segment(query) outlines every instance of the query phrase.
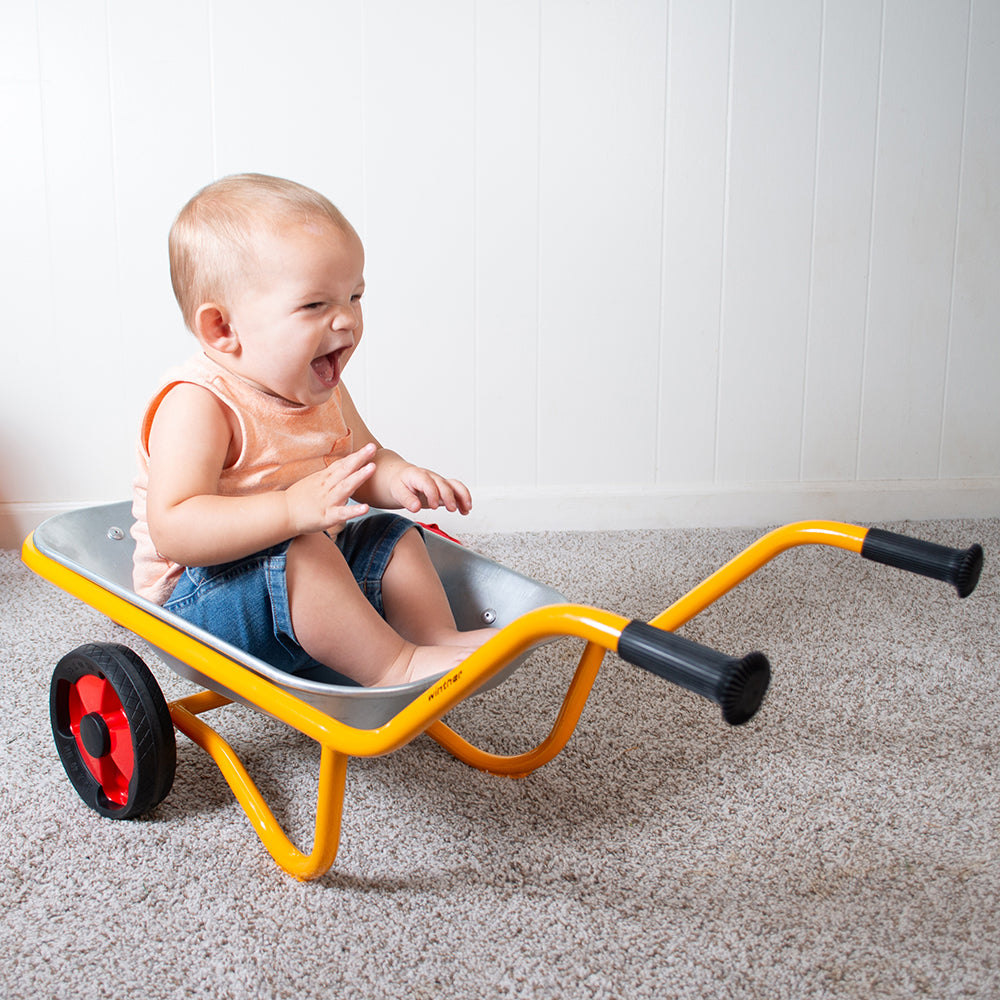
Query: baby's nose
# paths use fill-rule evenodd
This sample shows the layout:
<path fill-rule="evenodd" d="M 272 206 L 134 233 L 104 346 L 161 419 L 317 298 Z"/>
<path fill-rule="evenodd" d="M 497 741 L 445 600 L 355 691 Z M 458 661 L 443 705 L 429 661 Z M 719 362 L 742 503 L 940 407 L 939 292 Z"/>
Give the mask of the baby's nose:
<path fill-rule="evenodd" d="M 358 319 L 355 310 L 349 307 L 345 307 L 335 310 L 331 326 L 335 330 L 352 330 L 356 328 L 358 324 Z"/>

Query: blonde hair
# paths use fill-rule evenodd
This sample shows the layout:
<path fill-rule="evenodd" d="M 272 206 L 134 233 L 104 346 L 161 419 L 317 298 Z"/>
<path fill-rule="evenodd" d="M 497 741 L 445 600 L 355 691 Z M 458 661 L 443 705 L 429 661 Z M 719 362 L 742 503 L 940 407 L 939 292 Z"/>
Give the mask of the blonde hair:
<path fill-rule="evenodd" d="M 194 330 L 194 317 L 200 305 L 210 301 L 221 301 L 258 267 L 255 244 L 261 233 L 275 233 L 290 224 L 304 225 L 314 221 L 329 222 L 342 231 L 353 232 L 349 222 L 327 198 L 310 188 L 281 178 L 253 173 L 227 176 L 208 185 L 191 198 L 178 215 L 171 228 L 168 241 L 171 277 L 174 293 L 188 327 Z"/>

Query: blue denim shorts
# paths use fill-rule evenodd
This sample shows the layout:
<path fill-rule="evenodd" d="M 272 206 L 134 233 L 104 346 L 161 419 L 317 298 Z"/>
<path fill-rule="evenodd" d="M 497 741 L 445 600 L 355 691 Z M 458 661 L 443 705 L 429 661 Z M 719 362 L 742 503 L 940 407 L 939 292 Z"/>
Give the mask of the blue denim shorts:
<path fill-rule="evenodd" d="M 336 683 L 355 683 L 310 657 L 296 641 L 292 627 L 285 571 L 290 540 L 239 560 L 214 566 L 186 568 L 164 608 L 226 642 L 283 671 L 308 679 Z M 420 526 L 401 516 L 380 512 L 349 521 L 330 544 L 337 544 L 363 593 L 378 613 L 384 617 L 381 582 L 396 545 L 408 529 Z"/>

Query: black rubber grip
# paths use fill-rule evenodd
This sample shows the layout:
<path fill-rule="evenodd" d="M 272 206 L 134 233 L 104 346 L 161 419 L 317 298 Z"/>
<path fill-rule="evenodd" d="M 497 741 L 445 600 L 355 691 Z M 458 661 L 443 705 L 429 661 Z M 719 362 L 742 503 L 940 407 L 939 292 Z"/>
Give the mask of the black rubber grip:
<path fill-rule="evenodd" d="M 977 586 L 983 566 L 984 554 L 981 545 L 975 544 L 964 550 L 951 548 L 937 544 L 904 536 L 885 530 L 874 528 L 868 531 L 864 541 L 861 553 L 864 558 L 952 584 L 962 599 L 969 596 Z"/>
<path fill-rule="evenodd" d="M 665 679 L 718 703 L 721 707 L 724 720 L 731 725 L 740 725 L 750 720 L 760 707 L 770 680 L 770 665 L 764 653 L 752 652 L 740 659 L 728 655 L 640 621 L 633 621 L 622 630 L 617 650 L 620 657 Z"/>

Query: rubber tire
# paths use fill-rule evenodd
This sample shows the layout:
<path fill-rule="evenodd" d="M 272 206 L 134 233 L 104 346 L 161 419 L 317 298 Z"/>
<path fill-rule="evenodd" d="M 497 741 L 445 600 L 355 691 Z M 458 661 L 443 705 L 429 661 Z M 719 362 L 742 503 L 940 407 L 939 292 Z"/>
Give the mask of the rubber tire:
<path fill-rule="evenodd" d="M 176 765 L 176 740 L 167 704 L 155 679 L 142 659 L 128 647 L 113 643 L 88 643 L 65 655 L 54 669 L 50 687 L 50 719 L 56 747 L 68 777 L 85 804 L 103 816 L 115 819 L 135 818 L 151 810 L 164 799 L 172 787 Z M 124 802 L 114 800 L 88 765 L 81 744 L 71 727 L 70 706 L 73 689 L 84 677 L 94 677 L 107 682 L 121 704 L 122 713 L 108 713 L 120 736 L 127 735 L 131 742 L 132 769 Z M 113 795 L 119 800 L 125 792 L 120 787 Z M 127 728 L 122 733 L 122 714 Z"/>

